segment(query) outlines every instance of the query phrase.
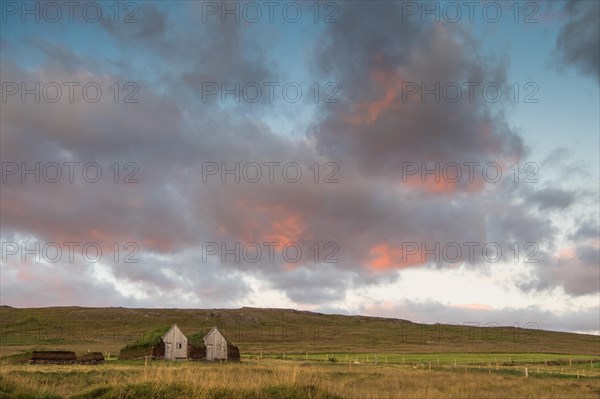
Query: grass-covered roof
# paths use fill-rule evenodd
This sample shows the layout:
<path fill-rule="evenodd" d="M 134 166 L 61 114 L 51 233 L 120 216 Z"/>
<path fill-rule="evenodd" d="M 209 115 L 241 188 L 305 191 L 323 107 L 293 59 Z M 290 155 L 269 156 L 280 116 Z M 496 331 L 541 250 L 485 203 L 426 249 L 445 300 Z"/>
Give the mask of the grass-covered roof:
<path fill-rule="evenodd" d="M 162 327 L 143 334 L 133 343 L 130 344 L 124 347 L 130 349 L 142 347 L 149 347 L 153 346 L 158 345 L 162 342 L 162 337 L 165 333 L 169 331 L 170 327 Z"/>
<path fill-rule="evenodd" d="M 188 336 L 188 343 L 198 346 L 204 345 L 203 339 L 205 335 L 205 333 L 201 332 L 197 332 Z"/>

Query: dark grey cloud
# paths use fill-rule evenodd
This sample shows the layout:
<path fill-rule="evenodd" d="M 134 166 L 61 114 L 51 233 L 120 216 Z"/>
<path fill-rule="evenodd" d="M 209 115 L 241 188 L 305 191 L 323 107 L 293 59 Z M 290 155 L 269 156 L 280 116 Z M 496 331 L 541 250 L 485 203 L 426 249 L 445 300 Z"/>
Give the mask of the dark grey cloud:
<path fill-rule="evenodd" d="M 591 295 L 600 291 L 600 264 L 598 243 L 595 244 L 581 244 L 558 250 L 552 255 L 541 251 L 535 256 L 539 262 L 535 265 L 529 280 L 518 283 L 520 288 L 526 291 L 538 290 L 536 291 L 552 290 L 560 286 L 567 294 L 574 296 Z"/>
<path fill-rule="evenodd" d="M 521 158 L 527 152 L 521 138 L 509 128 L 501 115 L 481 97 L 472 102 L 466 100 L 453 103 L 444 100 L 436 101 L 432 94 L 423 104 L 420 95 L 403 100 L 406 82 L 424 83 L 431 90 L 437 82 L 442 87 L 449 83 L 478 82 L 482 85 L 493 82 L 501 85 L 505 83 L 504 63 L 492 64 L 477 55 L 479 50 L 476 41 L 459 26 L 424 24 L 417 22 L 402 22 L 401 3 L 352 3 L 342 7 L 344 19 L 328 29 L 327 46 L 323 48 L 319 59 L 323 73 L 335 76 L 342 90 L 343 102 L 329 109 L 330 113 L 314 136 L 320 152 L 333 157 L 343 153 L 353 155 L 352 161 L 369 173 L 388 176 L 398 176 L 403 162 L 459 162 L 489 160 L 499 160 L 509 157 Z"/>
<path fill-rule="evenodd" d="M 530 198 L 538 205 L 541 210 L 553 209 L 564 209 L 569 207 L 575 200 L 575 194 L 574 192 L 558 188 L 546 188 L 534 191 Z"/>
<path fill-rule="evenodd" d="M 584 246 L 577 247 L 577 257 L 584 263 L 590 265 L 600 265 L 600 249 L 596 247 L 589 245 Z"/>
<path fill-rule="evenodd" d="M 347 289 L 355 284 L 352 280 L 352 274 L 327 265 L 321 265 L 296 269 L 270 277 L 272 287 L 284 292 L 289 299 L 297 303 L 315 305 L 342 300 L 345 296 Z"/>
<path fill-rule="evenodd" d="M 570 235 L 570 239 L 575 241 L 588 239 L 593 238 L 600 239 L 600 226 L 598 220 L 587 219 L 579 222 L 575 231 Z"/>
<path fill-rule="evenodd" d="M 600 3 L 596 1 L 579 1 L 571 0 L 566 3 L 564 7 L 564 12 L 566 16 L 566 20 L 559 33 L 557 38 L 555 51 L 558 58 L 563 65 L 568 65 L 573 66 L 584 74 L 594 78 L 597 82 L 600 81 Z"/>
<path fill-rule="evenodd" d="M 159 39 L 167 34 L 167 29 L 169 25 L 175 23 L 168 20 L 168 13 L 151 2 L 145 2 L 141 3 L 134 3 L 121 5 L 119 11 L 119 20 L 128 22 L 120 23 L 114 23 L 115 14 L 109 15 L 104 14 L 104 16 L 100 21 L 100 25 L 110 33 L 114 35 L 121 40 L 126 40 L 129 42 L 139 43 L 139 40 L 148 40 Z"/>

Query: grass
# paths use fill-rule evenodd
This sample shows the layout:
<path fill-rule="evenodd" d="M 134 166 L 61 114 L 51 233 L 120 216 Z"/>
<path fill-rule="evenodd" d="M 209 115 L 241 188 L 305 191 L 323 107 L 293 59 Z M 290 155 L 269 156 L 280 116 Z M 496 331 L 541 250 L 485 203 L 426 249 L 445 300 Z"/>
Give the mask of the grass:
<path fill-rule="evenodd" d="M 217 364 L 190 362 L 176 363 L 161 361 L 151 362 L 145 367 L 143 362 L 129 363 L 114 361 L 98 366 L 43 366 L 13 365 L 3 366 L 0 374 L 1 398 L 171 398 L 398 398 L 464 398 L 468 397 L 487 398 L 597 398 L 600 393 L 600 375 L 591 376 L 589 372 L 584 376 L 580 367 L 579 376 L 566 374 L 560 377 L 544 372 L 530 371 L 529 378 L 524 378 L 522 371 L 514 371 L 512 366 L 501 366 L 500 370 L 474 367 L 451 367 L 432 368 L 398 364 L 355 364 L 343 362 L 312 362 L 269 359 L 231 364 Z M 547 366 L 556 369 L 560 366 Z"/>
<path fill-rule="evenodd" d="M 66 307 L 37 309 L 0 308 L 0 398 L 44 398 L 51 399 L 120 398 L 363 398 L 368 399 L 391 398 L 598 398 L 600 394 L 600 336 L 554 332 L 538 329 L 495 326 L 491 328 L 439 324 L 429 325 L 400 320 L 358 316 L 326 315 L 282 309 L 143 309 Z M 191 340 L 200 339 L 215 324 L 240 350 L 243 362 L 226 364 L 191 362 L 141 361 L 110 360 L 101 365 L 26 365 L 32 350 L 71 350 L 76 352 L 101 351 L 115 359 L 120 349 L 128 345 L 147 345 L 174 322 Z M 530 377 L 523 377 L 526 367 Z"/>
<path fill-rule="evenodd" d="M 193 345 L 204 345 L 204 343 L 203 339 L 206 333 L 201 331 L 200 332 L 196 332 L 187 336 L 188 340 L 188 344 L 189 343 Z"/>
<path fill-rule="evenodd" d="M 263 358 L 290 359 L 317 361 L 328 361 L 332 358 L 338 361 L 353 361 L 377 363 L 398 363 L 431 362 L 435 364 L 452 364 L 456 362 L 460 364 L 502 364 L 502 365 L 551 363 L 558 364 L 585 364 L 589 366 L 591 360 L 593 364 L 600 361 L 599 356 L 585 355 L 573 355 L 542 353 L 424 353 L 420 354 L 374 353 L 369 354 L 361 353 L 345 353 L 278 354 L 262 354 Z M 247 354 L 246 358 L 255 358 L 261 355 Z"/>
<path fill-rule="evenodd" d="M 525 324 L 526 328 L 504 327 L 476 327 L 472 324 L 464 326 L 445 324 L 419 324 L 403 320 L 372 317 L 331 315 L 283 309 L 259 309 L 255 308 L 199 310 L 195 309 L 141 309 L 60 307 L 20 309 L 1 306 L 0 311 L 0 356 L 33 348 L 73 350 L 77 352 L 94 351 L 117 353 L 122 347 L 135 342 L 150 331 L 167 328 L 175 323 L 188 337 L 195 334 L 202 336 L 215 325 L 239 348 L 241 354 L 266 352 L 273 353 L 370 353 L 440 353 L 444 352 L 521 353 L 546 353 L 600 355 L 600 336 L 546 331 L 534 328 L 535 323 Z"/>
<path fill-rule="evenodd" d="M 160 344 L 162 340 L 162 336 L 168 331 L 170 327 L 164 327 L 162 328 L 158 328 L 143 334 L 134 342 L 126 346 L 126 348 L 131 348 L 131 349 L 135 348 L 151 346 Z"/>

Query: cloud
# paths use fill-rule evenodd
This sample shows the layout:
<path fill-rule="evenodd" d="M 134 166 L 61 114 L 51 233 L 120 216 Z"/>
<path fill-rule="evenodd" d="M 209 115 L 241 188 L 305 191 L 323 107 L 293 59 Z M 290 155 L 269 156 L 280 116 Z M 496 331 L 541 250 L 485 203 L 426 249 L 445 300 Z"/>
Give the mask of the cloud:
<path fill-rule="evenodd" d="M 588 239 L 598 239 L 600 236 L 600 227 L 597 220 L 586 219 L 579 222 L 575 231 L 575 232 L 570 235 L 570 239 L 577 241 Z"/>
<path fill-rule="evenodd" d="M 575 201 L 575 194 L 574 192 L 556 188 L 545 188 L 533 192 L 531 199 L 538 204 L 539 208 L 543 210 L 555 208 L 558 209 L 564 209 L 570 206 Z"/>
<path fill-rule="evenodd" d="M 581 73 L 600 81 L 600 4 L 595 1 L 568 1 L 563 8 L 566 15 L 566 21 L 562 27 L 558 35 L 555 49 L 556 55 L 562 64 L 572 66 L 579 70 Z"/>
<path fill-rule="evenodd" d="M 433 300 L 421 302 L 406 300 L 394 304 L 383 302 L 365 306 L 356 311 L 361 314 L 367 313 L 373 315 L 385 317 L 395 317 L 400 314 L 402 318 L 415 322 L 424 323 L 455 323 L 460 325 L 481 326 L 515 326 L 517 322 L 520 327 L 559 331 L 578 331 L 596 334 L 600 334 L 600 326 L 597 315 L 599 306 L 585 307 L 576 309 L 560 314 L 548 311 L 538 306 L 532 306 L 523 308 L 517 307 L 508 307 L 500 309 L 491 309 L 474 306 L 452 306 Z"/>
<path fill-rule="evenodd" d="M 506 83 L 506 62 L 481 57 L 480 45 L 471 33 L 457 26 L 403 22 L 397 3 L 366 3 L 340 4 L 344 19 L 325 28 L 306 61 L 316 80 L 334 79 L 340 90 L 339 104 L 285 104 L 291 118 L 282 125 L 273 119 L 280 108 L 270 103 L 202 101 L 203 82 L 256 82 L 276 80 L 295 72 L 288 62 L 272 54 L 271 46 L 280 45 L 285 27 L 263 28 L 246 24 L 202 23 L 194 2 L 184 17 L 145 3 L 146 22 L 133 26 L 99 23 L 96 34 L 111 51 L 85 56 L 74 42 L 50 47 L 41 30 L 26 53 L 35 65 L 26 66 L 11 37 L 7 57 L 2 57 L 2 81 L 95 81 L 103 86 L 137 80 L 139 104 L 113 103 L 110 89 L 100 103 L 22 103 L 18 100 L 2 105 L 2 160 L 16 163 L 95 162 L 103 167 L 104 179 L 92 184 L 78 177 L 76 183 L 22 183 L 13 176 L 1 189 L 2 240 L 19 240 L 99 242 L 105 251 L 114 243 L 137 242 L 140 262 L 126 266 L 112 262 L 74 274 L 69 266 L 30 266 L 19 274 L 18 264 L 3 265 L 3 298 L 29 304 L 66 303 L 99 304 L 111 295 L 119 303 L 152 306 L 177 303 L 177 296 L 196 306 L 241 302 L 251 290 L 242 277 L 253 277 L 297 304 L 311 306 L 339 300 L 357 288 L 395 282 L 405 269 L 432 266 L 442 271 L 454 264 L 422 257 L 428 248 L 448 243 L 499 242 L 505 248 L 516 242 L 554 243 L 561 230 L 539 210 L 566 209 L 575 203 L 573 192 L 559 185 L 551 189 L 520 190 L 511 180 L 507 167 L 529 154 L 521 135 L 507 123 L 503 104 L 484 101 L 422 102 L 419 94 L 402 102 L 406 82 L 440 83 L 469 81 Z M 574 250 L 576 272 L 568 272 L 565 261 L 552 258 L 553 250 L 543 250 L 552 271 L 526 289 L 543 289 L 560 285 L 575 295 L 593 292 L 593 254 L 585 247 Z M 275 258 L 251 263 L 213 256 L 203 263 L 202 243 L 246 244 L 279 241 Z M 465 172 L 456 183 L 415 175 L 403 180 L 403 166 L 408 161 L 429 168 L 450 163 L 480 162 L 472 182 Z M 203 181 L 207 162 L 232 170 L 238 164 L 276 162 L 275 182 L 268 182 L 266 166 L 261 181 L 253 183 L 218 173 Z M 139 167 L 137 184 L 113 183 L 114 162 L 122 167 L 130 161 Z M 305 257 L 293 263 L 280 256 L 283 245 L 292 241 L 302 245 Z M 493 161 L 506 172 L 500 181 L 486 182 L 480 166 Z M 54 278 L 74 288 L 63 297 L 40 289 Z M 293 162 L 300 166 L 303 178 L 293 184 L 283 178 L 282 166 Z M 280 132 L 288 123 L 301 127 L 293 136 Z M 406 243 L 416 243 L 419 249 L 408 257 Z M 482 259 L 467 261 L 472 268 L 484 266 Z M 335 183 L 322 182 L 334 170 Z M 119 53 L 130 54 L 127 62 L 114 56 Z M 591 232 L 583 228 L 573 233 L 582 236 Z M 250 39 L 256 31 L 265 41 Z M 338 262 L 324 262 L 329 254 Z"/>
<path fill-rule="evenodd" d="M 343 8 L 344 19 L 329 28 L 327 44 L 318 56 L 323 73 L 334 75 L 343 92 L 343 101 L 329 109 L 329 113 L 314 135 L 319 152 L 333 158 L 344 155 L 352 155 L 352 162 L 358 163 L 362 172 L 380 176 L 399 176 L 403 162 L 475 162 L 485 160 L 501 161 L 521 158 L 526 151 L 520 136 L 510 129 L 501 115 L 480 96 L 472 102 L 465 98 L 455 103 L 441 99 L 441 87 L 451 83 L 466 89 L 465 82 L 477 82 L 482 85 L 491 82 L 501 85 L 506 82 L 503 62 L 494 65 L 477 56 L 478 46 L 473 37 L 458 26 L 422 24 L 418 22 L 397 23 L 402 20 L 400 4 L 362 3 Z M 408 96 L 408 84 L 417 84 L 419 95 Z M 420 95 L 426 90 L 434 90 L 438 84 L 438 94 Z"/>
<path fill-rule="evenodd" d="M 238 273 L 223 273 L 220 264 L 200 262 L 201 254 L 198 249 L 191 249 L 168 256 L 160 256 L 146 252 L 133 253 L 132 261 L 139 261 L 135 263 L 126 262 L 122 256 L 119 262 L 114 262 L 114 251 L 104 251 L 99 261 L 89 262 L 83 258 L 77 248 L 73 262 L 63 261 L 55 263 L 35 262 L 31 254 L 26 262 L 20 262 L 20 256 L 8 256 L 8 262 L 2 262 L 2 303 L 28 307 L 74 304 L 81 306 L 180 307 L 192 308 L 234 306 L 237 300 L 246 296 L 250 289 Z M 123 256 L 131 253 L 127 251 L 121 251 Z M 28 248 L 33 248 L 30 242 Z M 64 249 L 64 259 L 67 255 Z"/>
<path fill-rule="evenodd" d="M 579 296 L 595 294 L 600 291 L 600 246 L 597 240 L 594 244 L 579 243 L 572 246 L 563 248 L 550 255 L 542 252 L 536 257 L 539 261 L 528 281 L 518 284 L 524 291 L 539 290 L 537 291 L 550 290 L 561 286 L 568 295 Z"/>
<path fill-rule="evenodd" d="M 168 25 L 172 23 L 168 19 L 169 15 L 160 8 L 152 4 L 145 4 L 141 7 L 138 5 L 128 5 L 122 10 L 118 10 L 124 14 L 117 14 L 125 23 L 113 23 L 115 14 L 113 13 L 112 18 L 106 15 L 100 20 L 101 26 L 109 32 L 117 37 L 121 40 L 131 40 L 133 36 L 136 40 L 151 40 L 163 37 L 167 34 Z"/>

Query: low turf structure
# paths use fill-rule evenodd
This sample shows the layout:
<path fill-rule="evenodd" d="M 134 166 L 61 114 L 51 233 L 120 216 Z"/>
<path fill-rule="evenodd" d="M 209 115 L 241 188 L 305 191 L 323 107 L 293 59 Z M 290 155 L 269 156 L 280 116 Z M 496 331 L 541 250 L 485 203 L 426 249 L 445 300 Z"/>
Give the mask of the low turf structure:
<path fill-rule="evenodd" d="M 165 352 L 165 345 L 161 338 L 169 329 L 169 327 L 162 327 L 151 331 L 143 335 L 133 343 L 126 346 L 120 350 L 119 359 L 128 359 L 126 360 L 147 358 L 154 359 L 160 359 L 164 358 Z"/>
<path fill-rule="evenodd" d="M 34 351 L 29 361 L 30 364 L 77 364 L 77 358 L 75 352 L 69 351 Z"/>
<path fill-rule="evenodd" d="M 100 364 L 104 363 L 105 360 L 103 354 L 100 352 L 91 352 L 82 355 L 77 358 L 77 363 L 80 364 L 86 364 L 91 365 Z"/>
<path fill-rule="evenodd" d="M 200 332 L 196 332 L 188 337 L 188 359 L 195 361 L 204 361 L 206 358 L 206 347 L 204 344 L 203 339 L 204 335 Z"/>
<path fill-rule="evenodd" d="M 240 355 L 239 348 L 229 343 L 227 345 L 227 352 L 228 360 L 231 361 L 240 361 Z"/>
<path fill-rule="evenodd" d="M 70 364 L 74 364 L 91 365 L 104 363 L 105 359 L 101 352 L 92 352 L 83 354 L 78 357 L 73 351 L 33 351 L 28 362 L 30 364 L 59 364 L 63 365 Z"/>

